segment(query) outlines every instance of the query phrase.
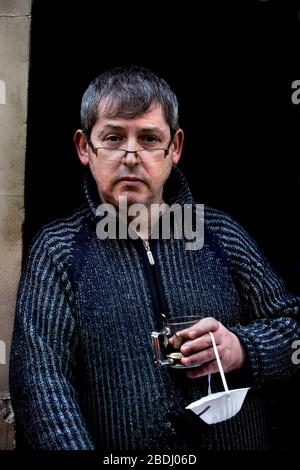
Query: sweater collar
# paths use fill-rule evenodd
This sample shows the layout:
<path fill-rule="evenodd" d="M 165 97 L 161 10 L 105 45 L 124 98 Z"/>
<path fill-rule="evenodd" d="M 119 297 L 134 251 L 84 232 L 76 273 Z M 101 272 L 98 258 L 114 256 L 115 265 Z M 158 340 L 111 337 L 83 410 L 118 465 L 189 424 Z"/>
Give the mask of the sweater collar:
<path fill-rule="evenodd" d="M 177 204 L 183 205 L 184 204 L 189 204 L 193 202 L 192 195 L 187 181 L 183 174 L 177 167 L 173 166 L 170 175 L 165 184 L 163 192 L 163 199 L 168 205 Z M 84 192 L 85 198 L 92 213 L 95 218 L 96 216 L 97 207 L 101 204 L 96 184 L 89 170 L 87 170 L 84 179 Z"/>

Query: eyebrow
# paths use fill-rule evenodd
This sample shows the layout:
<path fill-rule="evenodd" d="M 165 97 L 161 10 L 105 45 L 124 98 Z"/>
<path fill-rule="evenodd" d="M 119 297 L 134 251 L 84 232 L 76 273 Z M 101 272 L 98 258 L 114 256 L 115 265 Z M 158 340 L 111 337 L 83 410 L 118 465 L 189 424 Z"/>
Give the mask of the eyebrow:
<path fill-rule="evenodd" d="M 126 127 L 121 126 L 116 124 L 110 123 L 106 123 L 108 124 L 105 124 L 99 133 L 99 135 L 106 129 L 122 130 L 126 130 Z M 139 129 L 139 131 L 144 132 L 158 132 L 164 134 L 164 130 L 161 128 L 157 126 L 149 126 Z"/>

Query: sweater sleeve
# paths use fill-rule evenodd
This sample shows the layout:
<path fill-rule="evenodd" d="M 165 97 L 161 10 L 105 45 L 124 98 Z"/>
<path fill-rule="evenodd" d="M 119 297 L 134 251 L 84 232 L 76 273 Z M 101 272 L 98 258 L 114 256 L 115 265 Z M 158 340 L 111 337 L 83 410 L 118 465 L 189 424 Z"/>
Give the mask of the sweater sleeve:
<path fill-rule="evenodd" d="M 33 449 L 61 450 L 93 450 L 94 446 L 88 431 L 77 399 L 74 373 L 76 362 L 77 339 L 76 326 L 71 307 L 66 276 L 61 273 L 57 262 L 53 261 L 44 239 L 40 236 L 34 244 L 22 273 L 18 293 L 10 363 L 10 387 L 13 406 L 16 418 L 23 430 L 25 439 Z"/>
<path fill-rule="evenodd" d="M 218 237 L 226 251 L 235 283 L 239 292 L 243 307 L 243 317 L 240 323 L 230 328 L 239 338 L 246 350 L 254 384 L 258 385 L 275 381 L 282 381 L 295 373 L 299 367 L 292 361 L 294 340 L 300 340 L 300 299 L 288 292 L 282 280 L 275 272 L 257 245 L 242 227 L 228 216 L 224 216 L 220 224 L 220 215 L 212 221 L 213 230 L 218 233 Z"/>

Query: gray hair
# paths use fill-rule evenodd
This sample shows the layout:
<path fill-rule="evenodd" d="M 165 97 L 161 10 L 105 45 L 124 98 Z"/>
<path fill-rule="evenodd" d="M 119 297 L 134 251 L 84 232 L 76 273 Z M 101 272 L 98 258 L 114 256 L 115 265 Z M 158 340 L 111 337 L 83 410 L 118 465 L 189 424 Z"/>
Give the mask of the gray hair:
<path fill-rule="evenodd" d="M 151 71 L 142 67 L 136 66 L 125 66 L 111 69 L 102 73 L 92 81 L 83 96 L 81 106 L 81 119 L 82 129 L 89 135 L 98 117 L 98 106 L 101 99 L 105 99 L 105 113 L 111 117 L 117 116 L 129 119 L 142 114 L 148 110 L 153 103 L 161 105 L 166 121 L 170 128 L 172 137 L 179 126 L 178 121 L 178 104 L 177 97 L 166 82 Z"/>

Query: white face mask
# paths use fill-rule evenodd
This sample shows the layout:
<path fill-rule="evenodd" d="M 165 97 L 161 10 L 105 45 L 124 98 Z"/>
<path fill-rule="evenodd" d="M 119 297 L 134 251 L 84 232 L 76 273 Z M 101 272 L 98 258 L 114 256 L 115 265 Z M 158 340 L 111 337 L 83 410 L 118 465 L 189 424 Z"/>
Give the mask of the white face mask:
<path fill-rule="evenodd" d="M 211 388 L 210 384 L 211 374 L 208 375 L 208 395 L 192 403 L 185 408 L 190 409 L 204 421 L 208 424 L 214 424 L 228 419 L 234 416 L 240 411 L 249 388 L 244 388 L 229 390 L 227 384 L 213 334 L 209 332 L 212 342 L 215 355 L 225 391 L 216 393 L 211 393 Z"/>

